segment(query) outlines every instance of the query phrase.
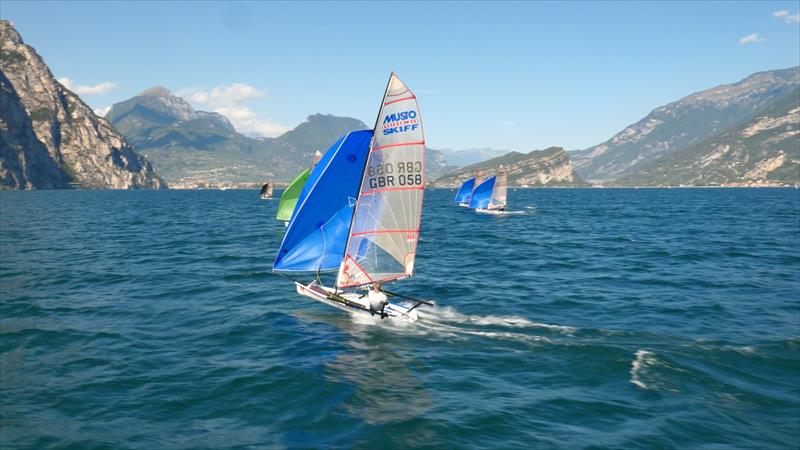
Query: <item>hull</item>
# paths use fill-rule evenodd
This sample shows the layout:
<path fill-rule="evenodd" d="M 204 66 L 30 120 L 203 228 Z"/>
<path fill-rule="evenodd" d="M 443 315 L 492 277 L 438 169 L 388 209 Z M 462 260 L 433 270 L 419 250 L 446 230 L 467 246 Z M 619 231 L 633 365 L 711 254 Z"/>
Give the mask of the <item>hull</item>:
<path fill-rule="evenodd" d="M 369 307 L 369 302 L 366 296 L 362 297 L 355 293 L 347 293 L 335 294 L 333 289 L 319 285 L 313 282 L 306 285 L 295 281 L 297 293 L 308 297 L 334 307 L 340 309 L 356 314 L 372 316 L 380 320 L 380 316 L 372 312 Z M 388 316 L 387 318 L 411 323 L 416 322 L 419 318 L 416 310 L 409 311 L 409 308 L 399 305 L 390 303 L 385 307 L 384 311 Z"/>
<path fill-rule="evenodd" d="M 524 214 L 524 211 L 511 211 L 491 209 L 474 209 L 478 213 L 492 215 L 517 215 Z"/>
<path fill-rule="evenodd" d="M 469 204 L 467 203 L 459 203 L 458 206 L 468 208 L 469 206 Z"/>

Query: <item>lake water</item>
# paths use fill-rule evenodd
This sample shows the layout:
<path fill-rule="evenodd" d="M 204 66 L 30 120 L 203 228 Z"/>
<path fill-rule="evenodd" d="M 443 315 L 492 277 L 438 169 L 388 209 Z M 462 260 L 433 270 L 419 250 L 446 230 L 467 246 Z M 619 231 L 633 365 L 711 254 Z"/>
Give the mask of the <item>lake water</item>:
<path fill-rule="evenodd" d="M 416 277 L 386 288 L 437 301 L 437 307 L 419 308 L 422 321 L 410 326 L 360 319 L 297 295 L 289 281 L 271 274 L 271 264 L 285 228 L 273 219 L 277 201 L 259 201 L 257 191 L 68 191 L 0 193 L 0 346 L 0 445 L 5 448 L 575 448 L 797 448 L 800 435 L 800 189 L 534 189 L 509 191 L 510 208 L 525 214 L 503 217 L 480 215 L 452 204 L 452 190 L 431 190 L 426 195 Z"/>

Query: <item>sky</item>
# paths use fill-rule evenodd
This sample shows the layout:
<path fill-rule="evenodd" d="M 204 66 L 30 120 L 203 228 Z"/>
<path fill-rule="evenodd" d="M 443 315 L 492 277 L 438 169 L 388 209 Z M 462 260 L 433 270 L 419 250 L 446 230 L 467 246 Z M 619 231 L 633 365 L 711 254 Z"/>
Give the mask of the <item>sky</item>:
<path fill-rule="evenodd" d="M 800 14 L 797 2 L 395 2 L 22 2 L 2 0 L 0 17 L 13 23 L 22 38 L 42 56 L 54 75 L 98 112 L 154 86 L 162 86 L 185 98 L 197 109 L 224 113 L 241 133 L 273 137 L 298 125 L 315 112 L 358 118 L 372 127 L 389 74 L 393 71 L 417 94 L 428 147 L 442 149 L 490 148 L 523 151 L 559 146 L 569 150 L 586 148 L 603 142 L 658 107 L 697 91 L 740 80 L 755 72 L 800 66 Z"/>

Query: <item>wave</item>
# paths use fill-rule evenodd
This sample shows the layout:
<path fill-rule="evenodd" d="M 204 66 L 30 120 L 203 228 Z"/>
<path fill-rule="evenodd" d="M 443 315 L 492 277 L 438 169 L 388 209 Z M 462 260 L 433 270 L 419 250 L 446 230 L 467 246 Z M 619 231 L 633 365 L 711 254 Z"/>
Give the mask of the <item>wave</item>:
<path fill-rule="evenodd" d="M 631 375 L 630 382 L 642 389 L 650 389 L 650 387 L 641 380 L 640 375 L 644 375 L 649 367 L 654 366 L 657 362 L 654 353 L 640 349 L 635 352 L 635 358 L 631 365 L 630 374 Z"/>

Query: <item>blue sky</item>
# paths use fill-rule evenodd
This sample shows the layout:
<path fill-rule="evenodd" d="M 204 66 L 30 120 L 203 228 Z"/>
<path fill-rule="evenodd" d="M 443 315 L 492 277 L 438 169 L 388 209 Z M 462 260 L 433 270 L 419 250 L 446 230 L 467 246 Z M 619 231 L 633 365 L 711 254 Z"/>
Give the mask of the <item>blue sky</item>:
<path fill-rule="evenodd" d="M 578 149 L 601 143 L 661 105 L 702 89 L 739 80 L 754 72 L 800 65 L 800 32 L 798 2 L 546 2 L 332 3 L 188 2 L 19 2 L 3 0 L 0 17 L 11 20 L 26 42 L 36 48 L 57 78 L 64 79 L 91 106 L 99 110 L 159 84 L 185 97 L 198 109 L 220 111 L 230 116 L 238 130 L 253 134 L 274 135 L 297 125 L 316 112 L 359 118 L 372 127 L 387 78 L 393 70 L 416 92 L 424 119 L 427 143 L 432 148 L 464 148 L 487 147 L 525 151 L 553 146 Z"/>

